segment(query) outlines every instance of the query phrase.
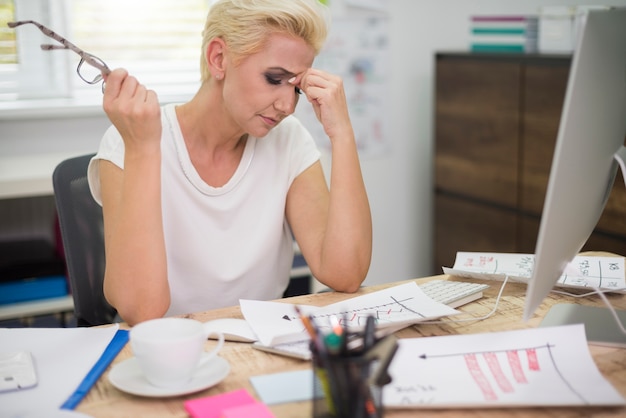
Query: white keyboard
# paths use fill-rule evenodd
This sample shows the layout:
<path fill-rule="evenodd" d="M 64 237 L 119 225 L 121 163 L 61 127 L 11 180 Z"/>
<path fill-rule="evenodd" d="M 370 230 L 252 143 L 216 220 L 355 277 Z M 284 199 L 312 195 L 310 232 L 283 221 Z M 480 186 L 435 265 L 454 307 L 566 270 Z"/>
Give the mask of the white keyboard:
<path fill-rule="evenodd" d="M 423 284 L 419 285 L 422 291 L 428 296 L 436 301 L 454 308 L 458 307 L 483 297 L 483 290 L 489 288 L 489 285 L 476 283 L 442 280 L 434 280 Z"/>

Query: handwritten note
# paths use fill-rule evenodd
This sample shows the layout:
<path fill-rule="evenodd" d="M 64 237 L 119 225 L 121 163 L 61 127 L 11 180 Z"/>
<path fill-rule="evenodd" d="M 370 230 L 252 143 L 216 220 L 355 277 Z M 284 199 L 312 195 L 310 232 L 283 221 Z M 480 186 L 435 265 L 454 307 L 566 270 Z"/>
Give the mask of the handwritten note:
<path fill-rule="evenodd" d="M 463 277 L 486 279 L 494 279 L 503 280 L 505 276 L 514 281 L 528 282 L 532 275 L 535 258 L 534 254 L 497 253 L 458 252 L 453 268 L 443 267 L 444 273 Z M 563 274 L 555 284 L 560 287 L 583 288 L 598 288 L 620 290 L 626 289 L 625 265 L 623 257 L 577 256 L 566 267 Z"/>
<path fill-rule="evenodd" d="M 299 306 L 305 315 L 312 315 L 314 321 L 320 329 L 330 328 L 329 321 L 331 317 L 335 317 L 350 330 L 358 330 L 364 327 L 366 316 L 374 315 L 377 322 L 377 328 L 393 327 L 397 329 L 403 325 L 408 325 L 431 319 L 457 314 L 459 311 L 435 301 L 424 293 L 414 281 L 357 297 L 323 307 L 305 306 Z M 263 345 L 272 346 L 279 344 L 307 340 L 308 336 L 303 325 L 295 311 L 294 306 L 287 303 L 247 300 L 240 300 L 240 307 L 245 318 Z"/>
<path fill-rule="evenodd" d="M 612 406 L 625 405 L 625 400 L 599 372 L 589 352 L 583 324 L 492 333 L 404 339 L 399 339 L 399 348 L 390 366 L 391 383 L 384 387 L 383 402 L 387 408 L 421 408 L 551 406 L 595 405 Z"/>

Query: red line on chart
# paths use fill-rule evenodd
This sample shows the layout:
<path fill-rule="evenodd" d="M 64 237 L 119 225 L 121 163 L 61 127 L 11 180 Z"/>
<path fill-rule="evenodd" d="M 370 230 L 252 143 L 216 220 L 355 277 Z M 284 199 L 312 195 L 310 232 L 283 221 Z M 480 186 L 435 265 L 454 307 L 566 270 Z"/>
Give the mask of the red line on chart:
<path fill-rule="evenodd" d="M 573 394 L 586 403 L 584 396 L 576 391 L 561 373 L 553 357 L 552 350 L 554 346 L 547 342 L 545 345 L 515 349 L 460 353 L 455 353 L 435 355 L 422 354 L 417 357 L 423 361 L 431 359 L 455 357 L 461 356 L 464 360 L 468 371 L 486 401 L 494 401 L 498 399 L 498 391 L 491 385 L 489 375 L 497 386 L 500 393 L 505 394 L 515 393 L 515 386 L 528 384 L 529 380 L 526 373 L 535 373 L 543 371 L 551 365 L 559 378 Z M 537 350 L 546 350 L 549 365 L 541 366 Z M 526 365 L 528 369 L 524 370 L 519 353 L 525 353 L 527 360 Z M 512 375 L 512 380 L 506 375 L 504 367 L 508 367 Z M 479 355 L 484 359 L 486 366 L 485 371 L 479 361 Z M 498 356 L 499 352 L 504 358 Z"/>
<path fill-rule="evenodd" d="M 488 364 L 491 374 L 495 378 L 496 382 L 501 390 L 506 393 L 510 393 L 513 392 L 513 386 L 504 373 L 502 368 L 495 353 L 485 353 L 483 356 Z"/>
<path fill-rule="evenodd" d="M 497 400 L 497 396 L 479 364 L 477 358 L 476 354 L 466 354 L 462 357 L 464 357 L 468 370 L 473 379 L 483 394 L 485 399 L 494 401 Z"/>
<path fill-rule="evenodd" d="M 527 348 L 526 351 L 528 362 L 528 366 L 529 370 L 539 370 L 539 364 L 536 349 L 534 348 Z"/>
<path fill-rule="evenodd" d="M 518 383 L 528 383 L 526 376 L 522 368 L 521 361 L 519 356 L 519 352 L 516 350 L 507 351 L 507 355 L 508 361 L 512 371 L 514 379 Z"/>

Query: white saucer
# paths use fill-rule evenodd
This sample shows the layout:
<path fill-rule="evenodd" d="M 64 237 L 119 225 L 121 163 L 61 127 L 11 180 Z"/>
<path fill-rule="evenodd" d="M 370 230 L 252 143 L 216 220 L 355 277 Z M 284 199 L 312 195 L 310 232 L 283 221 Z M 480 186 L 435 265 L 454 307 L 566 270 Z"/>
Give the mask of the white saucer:
<path fill-rule="evenodd" d="M 190 381 L 183 386 L 174 388 L 161 388 L 153 385 L 148 382 L 141 371 L 135 357 L 130 358 L 114 366 L 108 376 L 110 383 L 118 389 L 131 394 L 148 397 L 164 397 L 184 395 L 196 392 L 210 387 L 222 381 L 230 372 L 230 365 L 226 360 L 217 356 L 196 370 Z"/>

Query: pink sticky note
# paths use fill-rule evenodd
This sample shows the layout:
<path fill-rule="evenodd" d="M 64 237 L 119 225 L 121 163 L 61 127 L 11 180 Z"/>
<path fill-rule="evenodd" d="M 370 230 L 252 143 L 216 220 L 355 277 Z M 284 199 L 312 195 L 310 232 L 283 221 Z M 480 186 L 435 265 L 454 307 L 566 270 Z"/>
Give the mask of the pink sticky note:
<path fill-rule="evenodd" d="M 275 418 L 275 416 L 265 404 L 258 402 L 257 403 L 245 405 L 227 409 L 222 412 L 221 418 L 248 418 L 252 417 L 257 418 Z"/>
<path fill-rule="evenodd" d="M 230 408 L 252 404 L 258 402 L 244 389 L 240 389 L 235 391 L 225 393 L 218 395 L 190 400 L 184 402 L 184 407 L 192 418 L 222 418 L 222 412 Z"/>

